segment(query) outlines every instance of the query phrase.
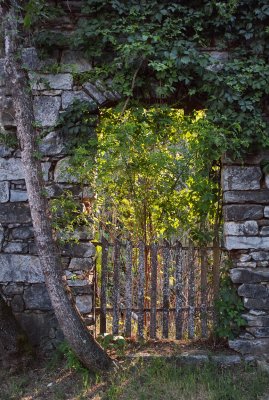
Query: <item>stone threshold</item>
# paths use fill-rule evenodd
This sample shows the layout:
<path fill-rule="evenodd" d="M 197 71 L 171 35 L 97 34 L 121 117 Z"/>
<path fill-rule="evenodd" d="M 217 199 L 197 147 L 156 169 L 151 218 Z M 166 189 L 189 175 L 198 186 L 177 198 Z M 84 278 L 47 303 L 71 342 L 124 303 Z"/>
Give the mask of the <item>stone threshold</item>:
<path fill-rule="evenodd" d="M 263 367 L 262 366 L 267 364 L 267 362 L 258 357 L 250 355 L 228 354 L 221 353 L 215 354 L 211 354 L 205 351 L 193 351 L 189 352 L 184 352 L 180 354 L 167 355 L 159 354 L 145 353 L 147 352 L 131 353 L 120 358 L 126 360 L 139 360 L 147 362 L 159 359 L 169 362 L 174 362 L 180 365 L 200 365 L 207 364 L 211 363 L 221 367 L 230 367 L 244 364 Z M 268 374 L 269 372 L 269 363 L 268 365 Z"/>

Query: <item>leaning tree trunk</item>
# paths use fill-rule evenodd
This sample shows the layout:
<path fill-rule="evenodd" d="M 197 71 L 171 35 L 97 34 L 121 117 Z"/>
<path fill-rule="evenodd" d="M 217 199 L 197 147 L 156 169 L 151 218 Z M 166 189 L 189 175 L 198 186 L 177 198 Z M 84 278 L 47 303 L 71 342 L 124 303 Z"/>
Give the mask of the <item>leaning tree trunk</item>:
<path fill-rule="evenodd" d="M 37 157 L 37 141 L 32 97 L 28 85 L 28 77 L 18 61 L 16 39 L 17 35 L 15 10 L 12 6 L 6 18 L 5 41 L 5 49 L 6 53 L 5 64 L 5 70 L 8 83 L 9 81 L 14 106 L 18 137 L 21 149 L 22 162 L 24 167 L 25 179 L 37 248 L 48 292 L 58 321 L 67 341 L 83 365 L 93 370 L 103 370 L 112 367 L 112 361 L 87 330 L 77 310 L 68 297 L 66 287 L 62 277 L 61 256 L 54 239 L 49 210 L 48 201 L 44 193 L 44 184 L 42 176 L 41 164 Z"/>

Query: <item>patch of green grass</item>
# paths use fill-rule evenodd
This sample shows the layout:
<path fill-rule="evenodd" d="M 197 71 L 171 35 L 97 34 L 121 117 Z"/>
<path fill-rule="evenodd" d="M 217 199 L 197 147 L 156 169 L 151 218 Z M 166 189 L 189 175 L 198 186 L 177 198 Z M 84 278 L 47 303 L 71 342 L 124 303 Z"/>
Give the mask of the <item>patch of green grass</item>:
<path fill-rule="evenodd" d="M 106 392 L 105 399 L 110 400 L 161 400 L 165 399 L 174 400 L 256 400 L 269 389 L 269 378 L 267 374 L 260 371 L 253 367 L 245 366 L 239 366 L 227 368 L 219 368 L 211 364 L 200 367 L 186 366 L 179 366 L 175 363 L 165 361 L 158 359 L 148 363 L 140 364 L 132 368 L 122 376 L 119 374 L 117 379 L 112 380 Z"/>

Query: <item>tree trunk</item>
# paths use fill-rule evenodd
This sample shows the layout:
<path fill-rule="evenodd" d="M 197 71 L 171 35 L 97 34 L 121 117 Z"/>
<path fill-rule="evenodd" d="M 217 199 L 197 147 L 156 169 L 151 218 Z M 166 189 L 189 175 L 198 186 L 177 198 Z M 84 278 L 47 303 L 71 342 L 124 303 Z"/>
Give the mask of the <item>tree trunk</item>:
<path fill-rule="evenodd" d="M 29 78 L 18 62 L 16 39 L 18 35 L 16 27 L 16 14 L 13 6 L 6 16 L 5 45 L 6 56 L 5 63 L 5 71 L 10 87 L 14 105 L 17 128 L 17 134 L 21 149 L 21 155 L 24 168 L 25 178 L 35 237 L 41 265 L 44 273 L 46 286 L 58 321 L 67 341 L 83 365 L 92 370 L 104 370 L 112 366 L 112 361 L 90 334 L 84 324 L 77 310 L 68 297 L 66 287 L 62 277 L 61 256 L 53 236 L 48 201 L 44 193 L 44 185 L 40 161 L 37 158 L 37 139 L 34 127 L 35 123 L 33 108 L 33 100 L 27 83 Z"/>

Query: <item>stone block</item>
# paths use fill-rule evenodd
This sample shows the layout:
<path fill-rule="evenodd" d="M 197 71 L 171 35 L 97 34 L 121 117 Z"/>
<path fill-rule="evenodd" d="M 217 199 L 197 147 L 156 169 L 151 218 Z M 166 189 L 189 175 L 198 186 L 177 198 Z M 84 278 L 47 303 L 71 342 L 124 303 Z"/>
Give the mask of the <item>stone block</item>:
<path fill-rule="evenodd" d="M 0 223 L 18 224 L 23 223 L 27 223 L 31 222 L 31 217 L 29 207 L 29 205 L 25 203 L 21 203 L 17 202 L 19 203 L 6 203 L 0 204 Z"/>
<path fill-rule="evenodd" d="M 11 232 L 12 236 L 13 239 L 17 239 L 22 240 L 32 239 L 34 236 L 33 228 L 29 226 L 25 226 L 27 227 L 21 227 L 13 228 Z"/>
<path fill-rule="evenodd" d="M 62 254 L 66 256 L 70 256 L 76 258 L 83 258 L 94 257 L 96 253 L 96 249 L 94 245 L 93 244 L 89 242 L 90 243 L 73 243 L 75 244 L 68 243 L 64 246 L 62 250 Z"/>
<path fill-rule="evenodd" d="M 11 190 L 10 193 L 10 201 L 13 202 L 23 202 L 28 200 L 28 196 L 27 191 L 19 190 Z"/>
<path fill-rule="evenodd" d="M 219 355 L 212 355 L 211 357 L 211 361 L 216 364 L 223 366 L 230 366 L 234 365 L 241 364 L 241 357 L 238 355 L 230 355 L 223 354 Z"/>
<path fill-rule="evenodd" d="M 48 156 L 55 155 L 60 155 L 65 148 L 64 142 L 63 144 L 63 139 L 58 132 L 50 132 L 49 134 L 42 139 L 42 141 L 39 146 L 39 149 L 43 155 L 50 155 Z"/>
<path fill-rule="evenodd" d="M 269 236 L 269 226 L 265 226 L 261 228 L 260 233 L 261 236 Z"/>
<path fill-rule="evenodd" d="M 224 239 L 224 244 L 227 250 L 246 249 L 258 249 L 269 250 L 269 237 L 265 237 L 251 236 L 247 237 L 233 236 L 226 236 Z"/>
<path fill-rule="evenodd" d="M 88 281 L 88 285 L 84 286 L 72 286 L 71 289 L 73 294 L 76 295 L 82 295 L 86 294 L 89 295 L 93 295 L 93 285 L 89 284 L 89 282 Z"/>
<path fill-rule="evenodd" d="M 263 310 L 269 310 L 269 298 L 244 298 L 244 307 L 248 309 Z"/>
<path fill-rule="evenodd" d="M 87 94 L 92 97 L 93 100 L 96 101 L 97 104 L 101 105 L 105 103 L 106 103 L 107 99 L 100 90 L 97 89 L 92 83 L 88 82 L 83 85 L 83 87 L 84 89 Z"/>
<path fill-rule="evenodd" d="M 254 220 L 258 220 L 263 218 L 264 213 L 264 209 L 262 205 L 227 205 L 223 207 L 224 219 L 226 221 L 235 221 Z"/>
<path fill-rule="evenodd" d="M 229 343 L 229 347 L 234 350 L 245 355 L 245 354 L 258 355 L 256 356 L 262 355 L 269 354 L 269 339 L 265 338 L 263 339 L 258 339 L 248 340 L 240 339 L 230 340 Z"/>
<path fill-rule="evenodd" d="M 10 185 L 8 181 L 2 181 L 4 182 L 0 182 L 0 203 L 5 203 L 9 201 L 9 191 Z"/>
<path fill-rule="evenodd" d="M 239 261 L 242 262 L 247 262 L 251 261 L 251 256 L 248 254 L 241 254 L 239 258 Z"/>
<path fill-rule="evenodd" d="M 21 295 L 16 295 L 12 298 L 11 303 L 12 310 L 14 313 L 19 312 L 23 312 L 25 307 L 24 308 L 24 303 L 23 299 Z"/>
<path fill-rule="evenodd" d="M 24 170 L 21 159 L 19 158 L 9 158 L 11 159 L 0 158 L 0 181 L 17 180 L 25 179 L 24 178 Z"/>
<path fill-rule="evenodd" d="M 24 254 L 28 253 L 28 245 L 27 243 L 19 242 L 8 242 L 7 244 L 3 246 L 3 252 L 6 253 L 19 253 Z"/>
<path fill-rule="evenodd" d="M 10 297 L 10 296 L 12 297 L 17 294 L 22 294 L 24 290 L 24 284 L 18 283 L 7 283 L 9 284 L 1 285 L 1 290 L 4 294 L 5 296 Z"/>
<path fill-rule="evenodd" d="M 36 48 L 34 47 L 29 47 L 31 48 L 26 48 L 22 49 L 22 62 L 25 67 L 30 70 L 35 70 L 39 69 L 40 65 L 40 61 L 38 57 Z"/>
<path fill-rule="evenodd" d="M 234 203 L 240 203 L 245 204 L 243 203 L 264 204 L 268 204 L 269 202 L 269 190 L 267 189 L 260 189 L 262 190 L 252 191 L 228 191 L 224 192 L 223 197 L 224 202 L 225 204 Z"/>
<path fill-rule="evenodd" d="M 228 235 L 243 236 L 247 235 L 248 236 L 254 236 L 258 234 L 259 230 L 258 224 L 257 221 L 247 221 L 242 223 L 230 222 L 225 222 L 224 225 L 224 235 Z"/>
<path fill-rule="evenodd" d="M 76 300 L 76 305 L 80 313 L 85 314 L 87 314 L 91 312 L 92 310 L 92 296 L 90 295 L 79 295 L 81 296 L 77 296 L 75 300 Z"/>
<path fill-rule="evenodd" d="M 88 240 L 88 241 L 94 238 L 93 227 L 94 226 L 82 226 L 74 230 L 73 237 L 79 240 Z"/>
<path fill-rule="evenodd" d="M 1 144 L 0 145 L 0 156 L 1 158 L 6 157 L 10 157 L 13 151 L 13 149 Z"/>
<path fill-rule="evenodd" d="M 257 264 L 258 263 L 251 261 L 247 261 L 249 262 L 238 262 L 236 263 L 236 267 L 243 267 L 256 268 Z"/>
<path fill-rule="evenodd" d="M 256 299 L 265 298 L 269 297 L 269 288 L 266 286 L 259 284 L 242 284 L 238 289 L 238 295 L 241 296 L 249 298 L 254 298 Z"/>
<path fill-rule="evenodd" d="M 248 327 L 247 330 L 249 332 L 254 336 L 257 338 L 269 338 L 269 327 Z"/>
<path fill-rule="evenodd" d="M 76 279 L 74 280 L 68 280 L 68 286 L 72 288 L 75 287 L 88 287 L 89 285 L 89 280 L 82 280 Z"/>
<path fill-rule="evenodd" d="M 76 51 L 66 50 L 62 52 L 61 62 L 61 66 L 62 70 L 69 72 L 75 72 L 79 73 L 88 71 L 92 69 L 92 67 L 91 63 L 87 60 L 86 59 L 83 53 L 84 52 Z"/>
<path fill-rule="evenodd" d="M 44 282 L 44 278 L 42 270 L 40 263 L 39 258 L 35 256 L 26 255 L 10 254 L 0 254 L 0 282 L 19 282 L 36 283 L 40 283 Z"/>
<path fill-rule="evenodd" d="M 25 308 L 29 310 L 33 310 L 48 311 L 52 310 L 52 306 L 51 303 L 45 284 L 35 284 L 29 286 L 25 288 L 24 294 L 24 298 Z"/>
<path fill-rule="evenodd" d="M 71 74 L 70 73 L 48 74 L 32 73 L 31 72 L 30 77 L 31 86 L 33 90 L 43 90 L 47 89 L 60 90 L 71 90 L 72 88 L 73 82 L 73 78 Z"/>
<path fill-rule="evenodd" d="M 264 216 L 265 218 L 269 218 L 269 206 L 266 206 L 264 209 Z"/>
<path fill-rule="evenodd" d="M 80 271 L 78 270 L 86 271 L 90 271 L 94 268 L 94 264 L 92 260 L 93 259 L 85 258 L 72 258 L 68 268 L 71 271 Z"/>
<path fill-rule="evenodd" d="M 246 314 L 243 314 L 242 316 L 246 321 L 248 326 L 253 327 L 268 327 L 269 329 L 269 315 L 265 315 L 257 316 L 250 313 Z"/>
<path fill-rule="evenodd" d="M 252 283 L 269 282 L 269 270 L 265 269 L 257 269 L 239 268 L 235 268 L 230 270 L 230 272 L 231 280 L 235 283 Z"/>
<path fill-rule="evenodd" d="M 77 181 L 77 177 L 72 175 L 68 170 L 70 167 L 70 157 L 66 157 L 57 162 L 54 173 L 54 178 L 55 182 L 59 183 L 72 182 L 76 183 Z"/>
<path fill-rule="evenodd" d="M 34 108 L 35 118 L 37 123 L 41 124 L 42 127 L 50 127 L 55 125 L 58 119 L 60 107 L 61 105 L 61 98 L 58 96 L 54 97 L 44 96 L 36 96 L 34 99 Z"/>
<path fill-rule="evenodd" d="M 258 261 L 268 261 L 269 259 L 269 252 L 267 251 L 254 251 L 250 253 L 250 257 L 251 256 L 253 260 Z"/>
<path fill-rule="evenodd" d="M 41 165 L 43 174 L 43 178 L 46 183 L 49 179 L 49 172 L 51 165 L 51 163 L 49 162 L 45 162 L 41 163 Z"/>
<path fill-rule="evenodd" d="M 97 106 L 96 104 L 91 97 L 86 94 L 85 92 L 81 91 L 64 91 L 62 94 L 62 108 L 65 109 L 69 107 L 75 100 L 81 101 L 85 101 L 91 104 L 92 104 L 93 108 L 95 107 L 97 110 Z"/>
<path fill-rule="evenodd" d="M 260 167 L 256 166 L 225 166 L 222 171 L 222 187 L 224 191 L 237 190 L 260 190 L 260 182 L 262 177 L 262 173 Z"/>
<path fill-rule="evenodd" d="M 28 339 L 29 337 L 30 343 L 34 346 L 40 346 L 47 342 L 49 338 L 50 331 L 53 326 L 58 327 L 58 323 L 57 322 L 56 317 L 48 312 L 44 313 L 39 313 L 32 312 L 28 313 L 24 313 L 16 315 L 18 321 L 22 328 L 26 332 Z"/>

